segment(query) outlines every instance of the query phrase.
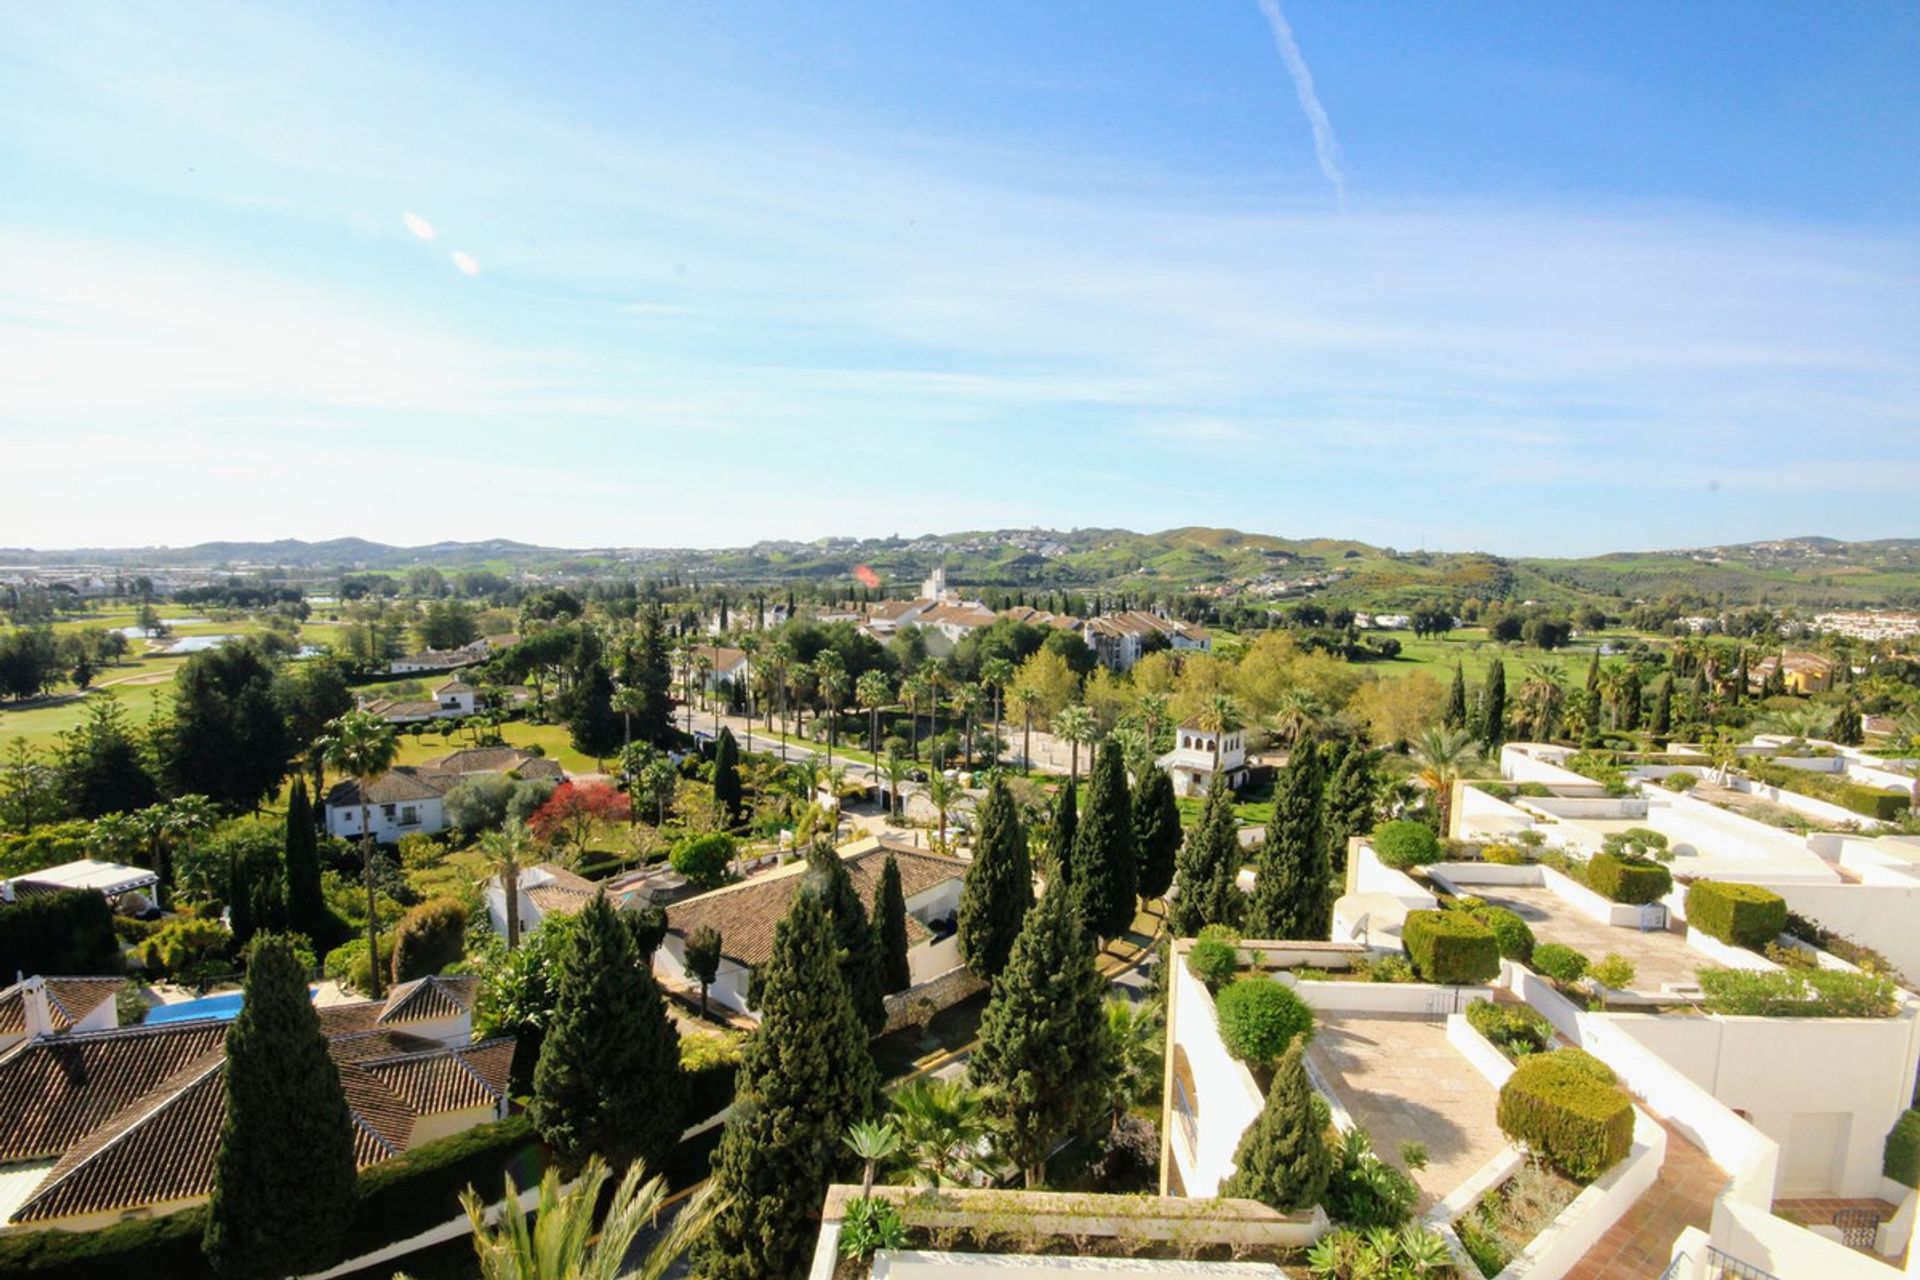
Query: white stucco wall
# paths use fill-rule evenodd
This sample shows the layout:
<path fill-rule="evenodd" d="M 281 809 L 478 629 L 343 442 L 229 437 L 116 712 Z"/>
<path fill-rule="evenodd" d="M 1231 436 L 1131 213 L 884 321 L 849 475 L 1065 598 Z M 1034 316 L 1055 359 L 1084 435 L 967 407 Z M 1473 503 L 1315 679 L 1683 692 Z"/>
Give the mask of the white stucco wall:
<path fill-rule="evenodd" d="M 1181 1122 L 1175 1116 L 1167 1118 L 1171 1144 L 1183 1188 L 1189 1197 L 1215 1195 L 1221 1182 L 1233 1172 L 1233 1157 L 1242 1135 L 1258 1116 L 1265 1102 L 1248 1068 L 1228 1054 L 1219 1033 L 1212 999 L 1203 984 L 1191 974 L 1182 957 L 1176 954 L 1172 961 L 1170 1025 L 1172 1044 L 1182 1050 L 1193 1078 L 1197 1145 L 1189 1151 Z M 1170 1096 L 1169 1109 L 1176 1105 Z"/>
<path fill-rule="evenodd" d="M 444 801 L 439 796 L 390 806 L 375 804 L 368 807 L 369 824 L 375 841 L 379 843 L 396 843 L 401 836 L 409 834 L 437 834 L 447 829 Z M 340 838 L 357 839 L 361 834 L 359 805 L 326 808 L 327 834 Z M 418 820 L 410 824 L 401 822 L 401 817 L 409 809 L 413 809 Z"/>

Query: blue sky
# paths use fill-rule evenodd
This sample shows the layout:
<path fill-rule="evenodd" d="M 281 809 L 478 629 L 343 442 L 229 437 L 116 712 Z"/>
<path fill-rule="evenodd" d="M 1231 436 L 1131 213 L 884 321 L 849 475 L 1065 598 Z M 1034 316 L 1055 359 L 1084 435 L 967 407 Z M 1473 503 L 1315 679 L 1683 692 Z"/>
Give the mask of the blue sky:
<path fill-rule="evenodd" d="M 0 6 L 0 545 L 67 546 L 350 534 L 400 542 L 503 536 L 559 545 L 693 545 L 1020 525 L 1225 526 L 1419 546 L 1556 554 L 1821 533 L 1847 537 L 1920 536 L 1920 9 L 1913 5 L 1164 3 L 207 4 L 164 2 Z"/>

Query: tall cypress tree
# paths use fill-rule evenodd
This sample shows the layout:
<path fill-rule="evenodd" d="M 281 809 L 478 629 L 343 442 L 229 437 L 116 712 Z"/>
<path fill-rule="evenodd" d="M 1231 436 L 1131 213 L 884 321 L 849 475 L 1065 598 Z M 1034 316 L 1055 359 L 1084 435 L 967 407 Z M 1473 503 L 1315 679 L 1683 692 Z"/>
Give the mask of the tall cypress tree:
<path fill-rule="evenodd" d="M 1327 935 L 1333 894 L 1321 818 L 1324 779 L 1317 742 L 1308 737 L 1295 749 L 1275 791 L 1272 816 L 1257 862 L 1256 881 L 1245 927 L 1252 936 L 1264 939 L 1322 939 Z"/>
<path fill-rule="evenodd" d="M 1209 790 L 1200 821 L 1187 832 L 1178 860 L 1176 896 L 1172 903 L 1171 922 L 1176 936 L 1191 937 L 1209 923 L 1237 927 L 1245 914 L 1246 896 L 1238 887 L 1237 876 L 1242 862 L 1230 789 L 1222 787 Z"/>
<path fill-rule="evenodd" d="M 1585 682 L 1585 704 L 1587 731 L 1589 735 L 1598 735 L 1601 729 L 1603 696 L 1600 686 L 1600 657 L 1597 645 L 1590 660 Z"/>
<path fill-rule="evenodd" d="M 857 1015 L 871 1036 L 879 1034 L 886 1020 L 880 958 L 873 927 L 842 859 L 828 842 L 820 841 L 810 847 L 808 879 L 830 914 L 838 938 L 841 970 Z"/>
<path fill-rule="evenodd" d="M 1109 737 L 1101 746 L 1090 774 L 1087 810 L 1077 828 L 1072 858 L 1075 901 L 1085 924 L 1104 938 L 1122 936 L 1134 920 L 1138 875 L 1124 758 L 1120 744 Z"/>
<path fill-rule="evenodd" d="M 296 778 L 289 797 L 284 844 L 286 910 L 289 927 L 309 939 L 317 955 L 323 955 L 339 944 L 344 928 L 324 900 L 314 818 L 304 779 Z"/>
<path fill-rule="evenodd" d="M 673 738 L 672 717 L 672 663 L 663 615 L 657 603 L 649 606 L 643 615 L 639 634 L 630 654 L 626 683 L 643 692 L 642 707 L 633 722 L 636 737 L 658 746 L 669 746 Z"/>
<path fill-rule="evenodd" d="M 679 1138 L 684 1088 L 679 1065 L 679 1038 L 652 972 L 637 958 L 631 934 L 603 893 L 596 893 L 576 919 L 557 962 L 554 984 L 555 1001 L 535 1071 L 531 1117 L 543 1138 L 569 1167 L 578 1168 L 590 1154 L 599 1154 L 615 1165 L 643 1159 L 651 1170 L 661 1170 Z"/>
<path fill-rule="evenodd" d="M 801 892 L 776 930 L 771 957 L 763 968 L 762 1023 L 747 1043 L 739 1071 L 735 1108 L 715 1153 L 712 1180 L 723 1205 L 696 1260 L 695 1273 L 707 1280 L 796 1280 L 805 1273 L 812 1250 L 813 1222 L 829 1182 L 850 1160 L 842 1138 L 850 1126 L 869 1117 L 877 1099 L 877 1073 L 840 971 L 833 925 L 816 892 Z"/>
<path fill-rule="evenodd" d="M 1506 689 L 1503 662 L 1496 657 L 1489 666 L 1481 699 L 1481 722 L 1478 728 L 1478 735 L 1489 748 L 1499 746 L 1504 740 L 1505 729 L 1504 720 L 1506 701 Z"/>
<path fill-rule="evenodd" d="M 737 824 L 742 819 L 743 805 L 743 788 L 739 770 L 739 747 L 729 727 L 723 726 L 716 741 L 713 765 L 713 786 L 715 799 L 724 809 L 730 824 Z"/>
<path fill-rule="evenodd" d="M 1656 737 L 1665 738 L 1672 730 L 1672 715 L 1673 677 L 1670 673 L 1662 681 L 1656 691 L 1651 728 Z"/>
<path fill-rule="evenodd" d="M 263 934 L 256 943 L 245 981 L 244 1001 L 226 1037 L 225 1107 L 202 1246 L 216 1273 L 231 1280 L 276 1280 L 328 1267 L 355 1209 L 356 1187 L 353 1124 L 342 1087 L 307 990 L 307 978 L 287 938 Z"/>
<path fill-rule="evenodd" d="M 1379 822 L 1379 786 L 1375 770 L 1377 757 L 1373 751 L 1355 746 L 1344 753 L 1332 773 L 1325 794 L 1323 821 L 1329 866 L 1336 879 L 1345 875 L 1348 843 L 1350 837 L 1370 833 Z"/>
<path fill-rule="evenodd" d="M 1462 666 L 1457 663 L 1450 688 L 1448 701 L 1444 716 L 1444 723 L 1447 728 L 1459 730 L 1466 727 L 1468 715 L 1465 680 Z"/>
<path fill-rule="evenodd" d="M 1332 1174 L 1334 1154 L 1326 1138 L 1327 1116 L 1309 1081 L 1304 1064 L 1304 1038 L 1296 1038 L 1279 1060 L 1261 1114 L 1243 1135 L 1235 1155 L 1236 1172 L 1219 1188 L 1222 1196 L 1253 1199 L 1285 1213 L 1318 1204 Z"/>
<path fill-rule="evenodd" d="M 1630 732 L 1640 728 L 1641 716 L 1642 681 L 1637 669 L 1629 667 L 1622 681 L 1620 716 L 1622 728 Z"/>
<path fill-rule="evenodd" d="M 1138 893 L 1143 899 L 1154 899 L 1165 895 L 1173 880 L 1182 833 L 1179 811 L 1170 774 L 1158 768 L 1153 768 L 1133 793 L 1132 818 L 1139 872 Z"/>
<path fill-rule="evenodd" d="M 875 899 L 874 919 L 875 943 L 880 965 L 881 987 L 884 995 L 906 991 L 911 984 L 905 904 L 899 868 L 895 857 L 889 854 L 885 859 Z"/>
<path fill-rule="evenodd" d="M 573 748 L 599 760 L 618 751 L 623 738 L 623 723 L 613 707 L 614 686 L 603 657 L 602 647 L 592 627 L 583 625 L 568 670 L 568 686 L 563 706 L 564 716 Z"/>
<path fill-rule="evenodd" d="M 1026 831 L 1011 793 L 1003 779 L 995 776 L 979 809 L 973 860 L 965 873 L 958 915 L 958 946 L 962 958 L 976 976 L 991 982 L 1003 970 L 1022 925 L 1034 902 L 1033 879 Z"/>
<path fill-rule="evenodd" d="M 1052 814 L 1052 823 L 1047 849 L 1049 865 L 1045 869 L 1045 874 L 1064 883 L 1070 883 L 1073 876 L 1072 856 L 1076 838 L 1079 814 L 1076 784 L 1070 779 L 1058 793 Z"/>
<path fill-rule="evenodd" d="M 993 1106 L 1002 1120 L 1006 1154 L 1024 1170 L 1029 1188 L 1041 1182 L 1047 1156 L 1062 1139 L 1081 1131 L 1105 1114 L 1108 1090 L 1100 1072 L 1091 1068 L 1102 1060 L 1105 1030 L 1104 983 L 1096 968 L 1094 942 L 1071 903 L 1068 887 L 1055 882 L 1028 916 L 1004 972 L 995 984 L 982 1020 L 979 1045 L 968 1068 L 973 1082 L 993 1090 Z"/>

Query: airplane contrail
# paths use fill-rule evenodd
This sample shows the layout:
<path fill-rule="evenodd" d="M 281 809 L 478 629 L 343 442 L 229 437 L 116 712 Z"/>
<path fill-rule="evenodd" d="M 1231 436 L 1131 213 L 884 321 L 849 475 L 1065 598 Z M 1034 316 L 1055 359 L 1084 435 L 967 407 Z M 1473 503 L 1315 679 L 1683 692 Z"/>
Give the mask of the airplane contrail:
<path fill-rule="evenodd" d="M 1302 56 L 1291 27 L 1276 0 L 1258 0 L 1259 7 L 1271 29 L 1276 46 L 1294 83 L 1301 106 L 1311 125 L 1319 167 L 1334 187 L 1339 201 L 1344 206 L 1345 185 L 1339 148 L 1330 120 L 1316 93 L 1311 73 Z"/>

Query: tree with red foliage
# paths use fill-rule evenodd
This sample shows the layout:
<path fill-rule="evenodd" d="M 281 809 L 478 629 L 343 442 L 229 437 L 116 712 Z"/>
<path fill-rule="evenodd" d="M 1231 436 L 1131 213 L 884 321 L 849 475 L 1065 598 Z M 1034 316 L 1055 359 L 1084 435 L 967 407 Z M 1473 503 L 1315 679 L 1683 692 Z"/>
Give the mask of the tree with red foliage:
<path fill-rule="evenodd" d="M 608 783 L 598 782 L 577 783 L 569 781 L 561 784 L 528 819 L 528 826 L 539 839 L 550 844 L 572 847 L 577 852 L 584 852 L 588 838 L 597 823 L 624 823 L 629 815 L 629 798 Z"/>

